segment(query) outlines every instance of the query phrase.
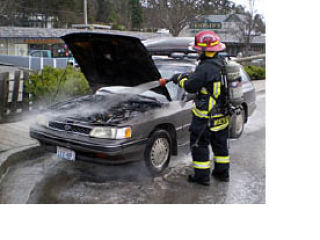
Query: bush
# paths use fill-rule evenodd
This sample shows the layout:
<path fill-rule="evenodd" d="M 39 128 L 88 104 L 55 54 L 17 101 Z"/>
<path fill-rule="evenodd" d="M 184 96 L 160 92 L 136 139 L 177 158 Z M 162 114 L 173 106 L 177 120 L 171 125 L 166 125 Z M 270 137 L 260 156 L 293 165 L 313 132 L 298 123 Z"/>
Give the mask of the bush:
<path fill-rule="evenodd" d="M 118 30 L 125 31 L 126 30 L 125 26 L 115 23 L 114 25 L 113 23 L 111 30 Z"/>
<path fill-rule="evenodd" d="M 31 100 L 36 104 L 44 106 L 50 105 L 54 103 L 70 97 L 84 95 L 92 93 L 88 83 L 83 73 L 69 65 L 66 69 L 59 69 L 48 66 L 45 66 L 41 72 L 30 75 L 29 81 L 25 81 L 25 87 L 27 92 L 31 94 Z"/>
<path fill-rule="evenodd" d="M 252 66 L 245 66 L 244 68 L 245 70 L 248 74 L 252 80 L 258 80 L 265 79 L 266 75 L 265 77 L 265 68 L 261 67 L 254 66 L 250 65 Z"/>

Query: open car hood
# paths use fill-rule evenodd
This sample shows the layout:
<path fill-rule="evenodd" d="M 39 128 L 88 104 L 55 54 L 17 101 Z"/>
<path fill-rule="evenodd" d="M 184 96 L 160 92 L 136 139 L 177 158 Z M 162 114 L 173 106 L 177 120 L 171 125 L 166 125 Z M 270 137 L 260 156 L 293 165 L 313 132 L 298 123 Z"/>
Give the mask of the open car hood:
<path fill-rule="evenodd" d="M 63 36 L 62 38 L 68 46 L 79 65 L 82 71 L 85 75 L 92 89 L 95 90 L 101 87 L 110 86 L 128 86 L 130 87 L 153 81 L 158 80 L 161 76 L 147 50 L 138 38 L 130 36 L 88 32 L 82 32 L 80 33 L 74 33 Z M 166 88 L 157 88 L 153 90 L 164 95 L 168 98 L 170 98 Z"/>

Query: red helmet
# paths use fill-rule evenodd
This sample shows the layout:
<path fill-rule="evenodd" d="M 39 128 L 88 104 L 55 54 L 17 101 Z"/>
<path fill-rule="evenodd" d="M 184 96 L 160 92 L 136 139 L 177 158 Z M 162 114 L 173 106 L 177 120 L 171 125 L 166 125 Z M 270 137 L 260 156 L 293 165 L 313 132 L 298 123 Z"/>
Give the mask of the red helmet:
<path fill-rule="evenodd" d="M 212 31 L 202 31 L 198 33 L 197 33 L 195 37 L 195 40 L 194 49 L 199 50 L 206 51 L 210 51 L 214 52 L 223 51 L 225 48 L 225 44 L 221 43 L 220 40 L 219 36 L 214 32 Z"/>

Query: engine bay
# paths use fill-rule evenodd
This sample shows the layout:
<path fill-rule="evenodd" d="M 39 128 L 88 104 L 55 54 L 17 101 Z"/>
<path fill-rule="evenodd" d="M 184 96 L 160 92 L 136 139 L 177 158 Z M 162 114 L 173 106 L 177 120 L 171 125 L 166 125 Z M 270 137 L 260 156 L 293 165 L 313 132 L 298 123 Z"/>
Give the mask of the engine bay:
<path fill-rule="evenodd" d="M 133 95 L 129 96 L 120 94 L 107 94 L 105 95 L 91 95 L 56 104 L 50 108 L 50 115 L 56 116 L 55 119 L 59 119 L 58 122 L 79 123 L 93 125 L 114 125 L 122 123 L 136 117 L 141 114 L 151 110 L 157 109 L 162 107 L 164 103 L 161 102 L 154 98 L 140 95 Z"/>

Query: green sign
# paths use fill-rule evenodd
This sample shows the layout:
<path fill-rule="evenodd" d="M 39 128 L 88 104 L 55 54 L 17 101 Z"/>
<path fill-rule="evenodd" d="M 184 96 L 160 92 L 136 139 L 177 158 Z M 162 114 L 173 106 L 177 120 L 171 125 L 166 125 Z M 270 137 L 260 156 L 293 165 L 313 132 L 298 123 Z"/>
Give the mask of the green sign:
<path fill-rule="evenodd" d="M 222 28 L 222 24 L 219 22 L 194 22 L 190 24 L 190 28 L 193 29 L 220 29 Z"/>

